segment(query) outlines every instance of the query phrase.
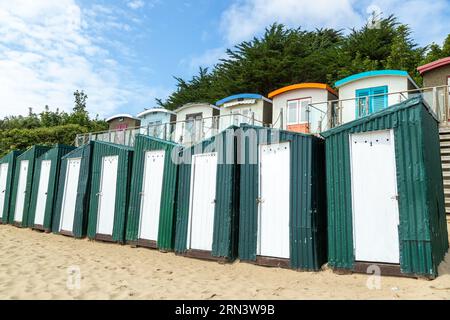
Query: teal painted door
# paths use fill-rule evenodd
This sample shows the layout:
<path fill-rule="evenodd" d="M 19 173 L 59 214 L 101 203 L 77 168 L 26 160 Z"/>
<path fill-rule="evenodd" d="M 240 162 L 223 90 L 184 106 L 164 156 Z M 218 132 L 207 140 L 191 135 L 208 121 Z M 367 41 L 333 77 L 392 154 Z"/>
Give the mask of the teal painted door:
<path fill-rule="evenodd" d="M 368 88 L 356 90 L 356 117 L 358 118 L 366 116 L 375 112 L 378 112 L 388 107 L 387 98 L 388 88 L 389 87 L 385 86 L 378 87 Z"/>

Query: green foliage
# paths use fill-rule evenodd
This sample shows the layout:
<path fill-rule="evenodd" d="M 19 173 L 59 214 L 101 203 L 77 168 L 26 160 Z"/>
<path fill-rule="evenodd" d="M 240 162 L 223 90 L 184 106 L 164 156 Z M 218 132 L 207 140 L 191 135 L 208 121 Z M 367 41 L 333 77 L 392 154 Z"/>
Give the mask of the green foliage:
<path fill-rule="evenodd" d="M 221 98 L 234 94 L 248 92 L 266 95 L 271 91 L 290 84 L 305 82 L 322 82 L 332 84 L 342 78 L 359 72 L 383 69 L 398 69 L 407 71 L 420 86 L 422 80 L 416 69 L 427 55 L 440 58 L 443 54 L 450 55 L 450 34 L 442 50 L 438 45 L 439 51 L 436 55 L 436 47 L 420 47 L 412 40 L 410 27 L 400 23 L 392 15 L 378 22 L 376 27 L 367 25 L 359 29 L 352 29 L 348 35 L 344 35 L 341 30 L 321 29 L 310 31 L 288 28 L 280 24 L 271 25 L 260 38 L 255 38 L 250 41 L 245 41 L 226 51 L 226 58 L 220 60 L 211 70 L 200 68 L 199 73 L 189 80 L 177 78 L 177 88 L 166 101 L 156 100 L 160 106 L 173 110 L 188 102 L 206 102 L 213 103 Z"/>
<path fill-rule="evenodd" d="M 77 134 L 90 132 L 107 130 L 108 126 L 106 122 L 98 119 L 98 115 L 94 120 L 90 119 L 87 110 L 87 96 L 83 91 L 74 93 L 75 99 L 75 105 L 72 113 L 67 113 L 58 109 L 51 111 L 48 106 L 45 106 L 44 111 L 39 114 L 34 113 L 31 107 L 27 116 L 13 116 L 7 117 L 0 121 L 0 157 L 13 150 L 24 150 L 34 145 L 44 145 L 51 146 L 55 144 L 60 144 L 73 145 Z"/>

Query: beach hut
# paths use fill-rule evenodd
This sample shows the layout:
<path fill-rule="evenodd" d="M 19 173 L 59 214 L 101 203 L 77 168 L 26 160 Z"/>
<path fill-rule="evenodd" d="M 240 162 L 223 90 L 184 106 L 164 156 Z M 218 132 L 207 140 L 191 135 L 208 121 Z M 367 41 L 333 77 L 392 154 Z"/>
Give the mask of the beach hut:
<path fill-rule="evenodd" d="M 216 102 L 216 106 L 220 108 L 220 116 L 219 129 L 222 130 L 232 125 L 238 126 L 242 123 L 262 126 L 263 125 L 272 123 L 272 101 L 259 94 L 244 93 L 227 97 Z"/>
<path fill-rule="evenodd" d="M 60 176 L 58 186 L 57 199 L 55 207 L 52 225 L 52 232 L 54 233 L 77 238 L 81 238 L 86 235 L 87 219 L 89 204 L 91 180 L 92 151 L 94 142 L 91 142 L 70 152 L 61 158 Z"/>
<path fill-rule="evenodd" d="M 34 172 L 32 192 L 29 213 L 29 220 L 28 225 L 34 229 L 50 232 L 51 230 L 53 214 L 55 204 L 57 196 L 57 189 L 59 178 L 61 157 L 75 149 L 75 147 L 63 145 L 57 145 L 37 159 Z"/>
<path fill-rule="evenodd" d="M 375 70 L 352 75 L 336 82 L 335 85 L 339 92 L 339 104 L 336 111 L 338 114 L 339 124 L 343 124 L 376 112 L 403 101 L 418 94 L 418 86 L 406 71 L 398 70 Z"/>
<path fill-rule="evenodd" d="M 273 116 L 272 123 L 274 128 L 296 132 L 305 133 L 318 133 L 327 129 L 332 126 L 332 118 L 331 114 L 333 101 L 338 99 L 338 95 L 336 91 L 326 84 L 322 83 L 300 83 L 291 85 L 281 88 L 269 93 L 268 97 L 273 100 Z"/>
<path fill-rule="evenodd" d="M 103 241 L 125 243 L 125 231 L 131 176 L 131 172 L 133 157 L 133 148 L 121 145 L 95 141 L 93 149 L 91 189 L 87 234 L 90 239 Z"/>
<path fill-rule="evenodd" d="M 213 105 L 206 103 L 188 103 L 175 110 L 176 116 L 176 122 L 174 137 L 174 142 L 185 145 L 191 145 L 196 144 L 202 140 L 210 137 L 216 134 L 218 130 L 217 117 L 219 114 L 219 108 Z"/>
<path fill-rule="evenodd" d="M 176 211 L 176 199 L 178 166 L 172 158 L 173 153 L 178 151 L 179 146 L 171 142 L 144 135 L 138 135 L 136 139 L 132 173 L 126 237 L 127 242 L 134 245 L 164 250 L 173 250 L 175 235 Z"/>
<path fill-rule="evenodd" d="M 32 191 L 35 166 L 37 159 L 50 149 L 50 147 L 36 145 L 30 148 L 19 156 L 17 157 L 15 171 L 15 175 L 13 185 L 13 190 L 11 196 L 11 204 L 9 220 L 11 224 L 20 227 L 28 227 L 29 217 L 30 202 Z"/>
<path fill-rule="evenodd" d="M 326 236 L 325 151 L 324 140 L 315 136 L 274 129 L 244 125 L 236 132 L 240 167 L 239 245 L 239 259 L 262 265 L 316 271 L 327 261 Z"/>
<path fill-rule="evenodd" d="M 137 117 L 141 120 L 141 124 L 140 133 L 166 140 L 173 140 L 173 124 L 176 120 L 176 116 L 175 112 L 168 110 L 164 108 L 150 108 L 138 114 Z"/>
<path fill-rule="evenodd" d="M 236 161 L 234 127 L 230 127 L 219 134 L 189 148 L 184 149 L 179 155 L 183 160 L 179 167 L 179 171 L 175 252 L 181 255 L 199 258 L 221 260 L 233 260 L 237 253 L 239 189 L 238 168 Z"/>
<path fill-rule="evenodd" d="M 379 266 L 381 274 L 406 275 L 434 278 L 437 274 L 439 265 L 448 249 L 448 241 L 443 189 L 442 167 L 440 157 L 438 122 L 421 98 L 413 98 L 402 103 L 322 133 L 326 140 L 326 154 L 328 217 L 328 254 L 329 264 L 333 269 L 361 272 L 366 272 L 371 265 Z"/>
<path fill-rule="evenodd" d="M 0 159 L 0 224 L 4 223 L 8 223 L 9 219 L 10 209 L 11 203 L 10 199 L 12 191 L 16 161 L 17 157 L 23 152 L 19 151 L 12 151 Z"/>

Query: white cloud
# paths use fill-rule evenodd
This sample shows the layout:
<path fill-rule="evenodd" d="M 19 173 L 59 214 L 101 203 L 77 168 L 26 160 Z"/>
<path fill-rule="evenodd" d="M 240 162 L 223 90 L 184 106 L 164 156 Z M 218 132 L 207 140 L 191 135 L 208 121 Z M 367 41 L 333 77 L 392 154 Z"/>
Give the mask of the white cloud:
<path fill-rule="evenodd" d="M 277 22 L 293 27 L 301 27 L 309 30 L 317 28 L 330 27 L 341 29 L 345 29 L 362 26 L 368 19 L 368 13 L 366 9 L 370 6 L 378 6 L 385 16 L 394 13 L 401 22 L 409 24 L 413 29 L 416 40 L 422 45 L 428 44 L 433 41 L 441 42 L 449 31 L 450 25 L 448 18 L 450 14 L 450 7 L 447 0 L 437 0 L 433 1 L 423 0 L 379 0 L 375 1 L 337 0 L 332 1 L 324 0 L 236 0 L 223 14 L 221 20 L 221 28 L 228 43 L 233 44 L 250 38 L 255 35 L 260 34 L 263 29 L 272 23 Z"/>
<path fill-rule="evenodd" d="M 130 7 L 130 8 L 135 10 L 141 8 L 145 5 L 145 2 L 142 0 L 132 0 L 127 2 L 127 6 Z"/>
<path fill-rule="evenodd" d="M 28 107 L 33 107 L 37 113 L 46 105 L 68 111 L 73 107 L 73 92 L 78 89 L 85 90 L 89 97 L 88 106 L 90 113 L 94 115 L 107 116 L 117 112 L 120 107 L 126 105 L 139 105 L 143 107 L 156 96 L 168 94 L 163 88 L 151 88 L 123 78 L 122 67 L 118 61 L 110 56 L 109 51 L 90 33 L 92 23 L 86 20 L 81 9 L 74 0 L 41 0 L 37 1 L 17 0 L 0 0 L 0 95 L 2 102 L 0 109 L 0 118 L 9 115 L 26 114 Z"/>
<path fill-rule="evenodd" d="M 234 2 L 223 14 L 221 21 L 221 28 L 225 35 L 226 40 L 231 44 L 246 40 L 259 33 L 267 26 L 274 22 L 283 23 L 289 26 L 301 27 L 305 29 L 312 29 L 318 27 L 332 27 L 337 28 L 350 27 L 361 24 L 362 20 L 361 16 L 356 13 L 352 6 L 355 1 L 347 0 L 316 0 L 312 1 L 306 0 L 242 0 Z"/>

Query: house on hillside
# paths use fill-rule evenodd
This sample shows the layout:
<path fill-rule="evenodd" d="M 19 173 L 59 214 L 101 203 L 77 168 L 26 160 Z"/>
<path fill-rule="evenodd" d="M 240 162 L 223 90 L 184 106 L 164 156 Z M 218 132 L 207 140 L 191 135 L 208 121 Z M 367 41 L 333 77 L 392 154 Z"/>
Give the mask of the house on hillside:
<path fill-rule="evenodd" d="M 272 123 L 274 128 L 303 133 L 317 133 L 327 129 L 330 125 L 329 122 L 331 118 L 329 114 L 331 107 L 330 101 L 338 99 L 338 95 L 336 91 L 326 84 L 320 83 L 301 83 L 284 87 L 269 93 L 268 97 L 273 100 L 273 118 Z"/>

